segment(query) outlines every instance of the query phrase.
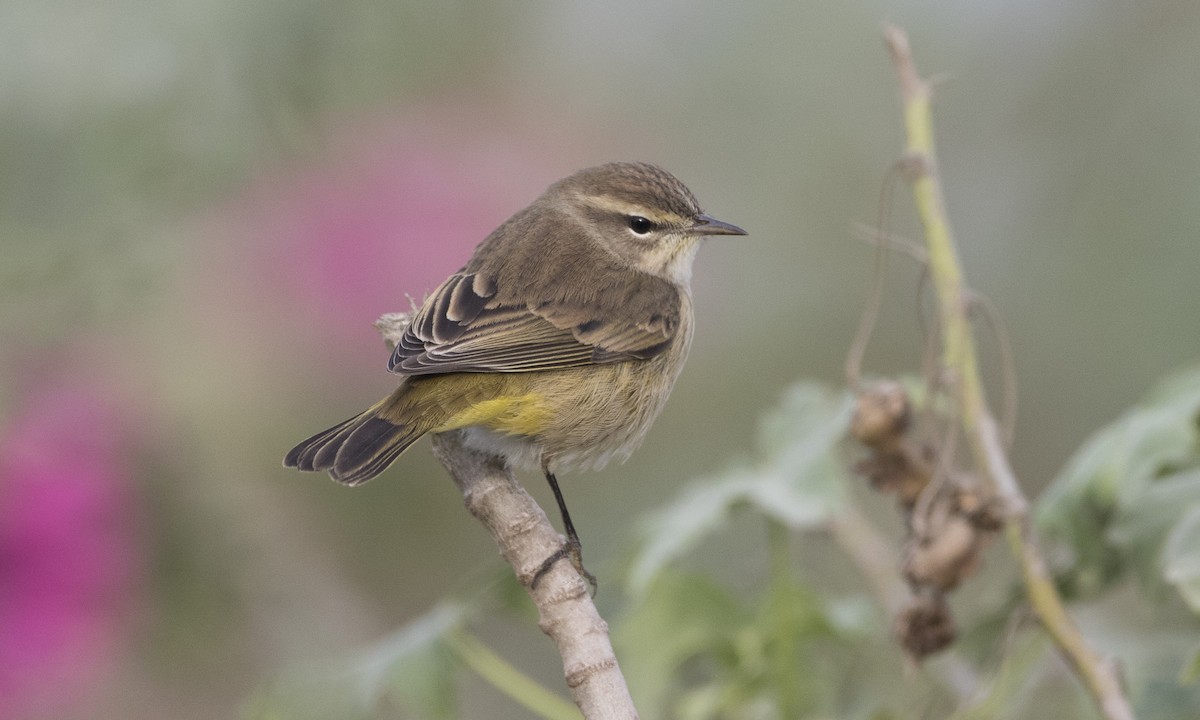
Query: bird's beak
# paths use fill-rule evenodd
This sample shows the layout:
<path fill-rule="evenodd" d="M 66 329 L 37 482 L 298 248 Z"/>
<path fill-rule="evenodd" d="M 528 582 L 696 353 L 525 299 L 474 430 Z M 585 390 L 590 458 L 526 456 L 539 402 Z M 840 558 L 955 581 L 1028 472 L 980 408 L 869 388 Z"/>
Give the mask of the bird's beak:
<path fill-rule="evenodd" d="M 716 219 L 706 214 L 701 214 L 696 216 L 694 225 L 689 228 L 691 232 L 701 235 L 729 235 L 744 236 L 748 234 L 746 231 L 739 227 Z"/>

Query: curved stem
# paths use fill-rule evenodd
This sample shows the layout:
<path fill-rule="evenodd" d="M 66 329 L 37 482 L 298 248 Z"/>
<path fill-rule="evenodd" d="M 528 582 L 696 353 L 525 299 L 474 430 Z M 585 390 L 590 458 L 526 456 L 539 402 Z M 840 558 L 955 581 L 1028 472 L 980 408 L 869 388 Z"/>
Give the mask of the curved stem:
<path fill-rule="evenodd" d="M 1132 720 L 1134 716 L 1115 668 L 1091 648 L 1068 613 L 1040 554 L 1028 516 L 1028 502 L 1020 488 L 1005 451 L 997 424 L 988 409 L 978 368 L 975 347 L 968 315 L 968 298 L 947 214 L 934 151 L 929 83 L 918 74 L 905 33 L 899 28 L 887 27 L 885 38 L 895 66 L 902 95 L 907 140 L 905 157 L 928 250 L 929 266 L 939 305 L 939 322 L 943 346 L 941 364 L 958 403 L 960 419 L 977 467 L 985 474 L 998 496 L 1005 502 L 1010 519 L 1007 529 L 1008 542 L 1021 567 L 1027 595 L 1043 627 L 1094 698 L 1107 720 Z"/>
<path fill-rule="evenodd" d="M 499 656 L 477 638 L 462 629 L 447 635 L 447 643 L 452 652 L 473 671 L 502 693 L 538 717 L 548 720 L 578 720 L 581 716 L 576 707 L 523 673 Z"/>

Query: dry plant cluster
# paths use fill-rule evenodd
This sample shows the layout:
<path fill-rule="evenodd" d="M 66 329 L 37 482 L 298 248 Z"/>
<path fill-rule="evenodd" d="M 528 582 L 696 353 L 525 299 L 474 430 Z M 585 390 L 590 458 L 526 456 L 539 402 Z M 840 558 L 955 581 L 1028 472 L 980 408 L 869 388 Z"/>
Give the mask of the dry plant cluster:
<path fill-rule="evenodd" d="M 901 383 L 884 380 L 859 392 L 850 429 L 851 435 L 869 449 L 869 455 L 856 464 L 855 469 L 868 478 L 874 489 L 895 496 L 904 521 L 906 535 L 901 556 L 901 571 L 913 594 L 894 621 L 894 631 L 899 643 L 917 661 L 950 645 L 957 635 L 947 595 L 978 569 L 982 552 L 1004 525 L 1003 507 L 974 474 L 964 470 L 946 470 L 934 444 L 916 435 L 912 402 Z"/>

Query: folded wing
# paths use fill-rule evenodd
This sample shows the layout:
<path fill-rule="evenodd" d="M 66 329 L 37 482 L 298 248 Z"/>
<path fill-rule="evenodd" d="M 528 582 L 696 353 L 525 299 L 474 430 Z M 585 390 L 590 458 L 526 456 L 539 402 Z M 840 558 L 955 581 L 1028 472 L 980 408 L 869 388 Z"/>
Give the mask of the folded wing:
<path fill-rule="evenodd" d="M 411 375 L 463 372 L 530 372 L 654 357 L 670 346 L 679 325 L 680 296 L 672 284 L 650 276 L 639 276 L 632 284 L 627 276 L 621 287 L 595 289 L 587 296 L 565 292 L 562 298 L 534 303 L 521 301 L 497 286 L 492 278 L 481 272 L 460 272 L 450 277 L 425 302 L 398 343 L 389 362 L 390 372 Z"/>

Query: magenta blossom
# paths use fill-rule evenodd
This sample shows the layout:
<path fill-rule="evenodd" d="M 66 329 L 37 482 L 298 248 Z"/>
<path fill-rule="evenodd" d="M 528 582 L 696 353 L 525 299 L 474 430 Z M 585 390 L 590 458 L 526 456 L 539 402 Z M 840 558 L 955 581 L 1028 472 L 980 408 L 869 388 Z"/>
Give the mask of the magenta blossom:
<path fill-rule="evenodd" d="M 30 393 L 0 430 L 0 718 L 47 717 L 80 701 L 114 659 L 131 594 L 136 561 L 129 470 L 123 454 L 125 430 L 122 414 L 94 385 L 57 378 L 39 391 Z"/>
<path fill-rule="evenodd" d="M 223 276 L 209 286 L 225 294 L 231 282 L 241 285 L 239 305 L 273 303 L 279 320 L 300 343 L 317 337 L 325 347 L 344 349 L 349 345 L 383 353 L 371 323 L 383 313 L 410 310 L 407 295 L 418 301 L 466 261 L 474 247 L 508 216 L 534 199 L 549 183 L 575 169 L 568 158 L 545 159 L 550 147 L 541 139 L 507 132 L 469 107 L 439 107 L 334 130 L 321 155 L 302 167 L 265 175 L 238 200 L 234 214 L 234 257 L 221 259 Z M 241 315 L 218 302 L 214 307 L 228 318 Z"/>

